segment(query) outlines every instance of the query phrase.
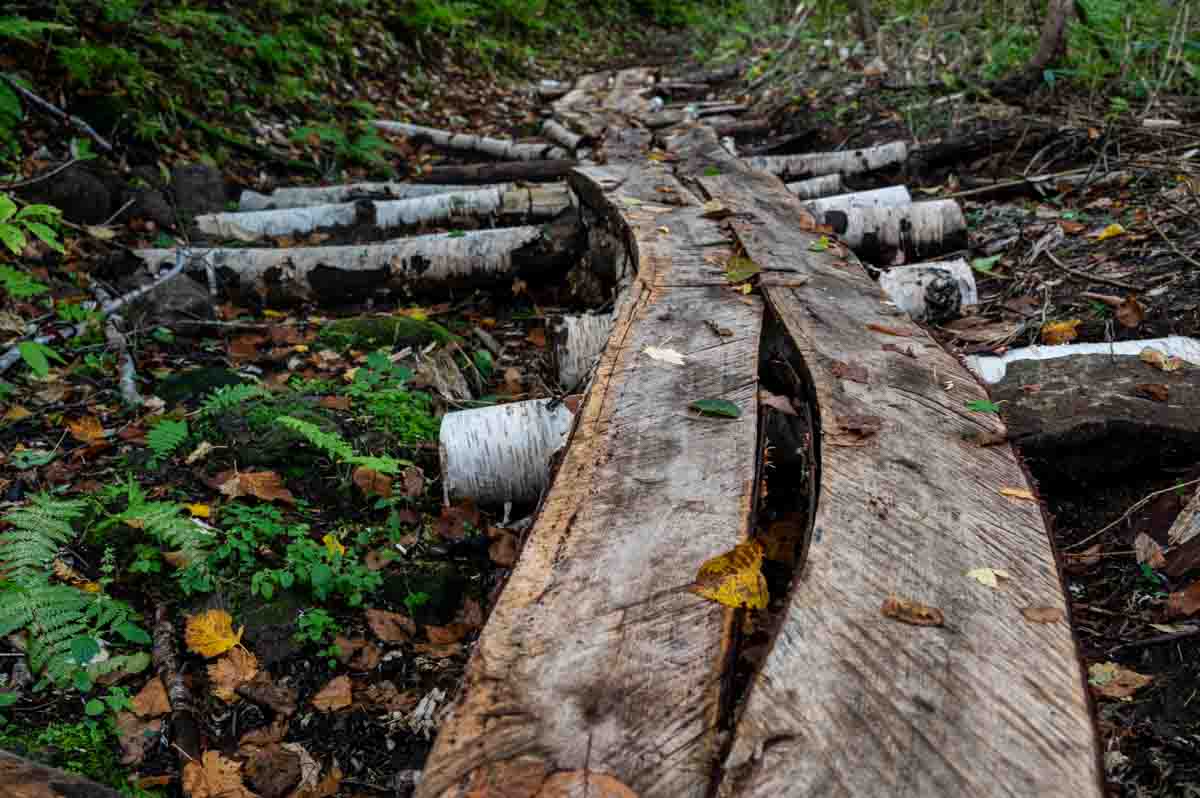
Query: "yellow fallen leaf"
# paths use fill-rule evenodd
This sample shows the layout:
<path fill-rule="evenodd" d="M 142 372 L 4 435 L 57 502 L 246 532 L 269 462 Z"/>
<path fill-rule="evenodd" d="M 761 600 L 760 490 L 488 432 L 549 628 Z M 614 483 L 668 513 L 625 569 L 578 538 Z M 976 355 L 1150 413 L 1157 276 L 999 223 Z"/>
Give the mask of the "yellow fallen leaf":
<path fill-rule="evenodd" d="M 240 686 L 252 680 L 258 672 L 258 662 L 253 654 L 240 647 L 235 647 L 219 660 L 209 665 L 207 669 L 213 694 L 227 703 L 237 702 L 239 698 L 235 691 Z"/>
<path fill-rule="evenodd" d="M 998 588 L 1001 580 L 1011 579 L 1011 577 L 1008 573 L 1002 570 L 985 567 L 969 570 L 966 575 L 984 585 L 993 588 Z"/>
<path fill-rule="evenodd" d="M 229 650 L 240 643 L 244 627 L 235 633 L 233 629 L 232 617 L 223 609 L 209 609 L 197 615 L 188 617 L 186 622 L 185 641 L 189 650 L 207 658 L 215 657 Z"/>
<path fill-rule="evenodd" d="M 263 309 L 263 315 L 268 318 L 273 318 L 277 319 L 282 318 L 286 318 L 288 314 L 284 312 L 271 309 Z"/>
<path fill-rule="evenodd" d="M 1036 501 L 1036 497 L 1030 489 L 1011 487 L 1000 487 L 999 493 L 1005 496 L 1032 501 Z"/>
<path fill-rule="evenodd" d="M 322 540 L 328 553 L 331 557 L 345 554 L 345 547 L 331 532 L 323 536 Z"/>
<path fill-rule="evenodd" d="M 765 609 L 769 599 L 768 587 L 761 570 L 764 549 L 756 539 L 738 545 L 732 550 L 709 560 L 701 565 L 694 583 L 688 587 L 690 591 L 700 596 L 734 608 Z"/>
<path fill-rule="evenodd" d="M 1067 344 L 1078 336 L 1077 329 L 1082 322 L 1077 319 L 1047 323 L 1041 327 L 1041 336 L 1043 343 L 1050 345 Z"/>
<path fill-rule="evenodd" d="M 31 416 L 32 412 L 20 405 L 13 405 L 4 414 L 4 420 L 13 422 L 22 420 Z"/>
<path fill-rule="evenodd" d="M 307 353 L 310 349 L 309 345 L 303 344 L 298 344 L 293 347 L 293 351 L 300 353 Z"/>
<path fill-rule="evenodd" d="M 1122 225 L 1114 223 L 1107 226 L 1096 235 L 1097 241 L 1102 241 L 1122 235 L 1126 232 Z"/>
<path fill-rule="evenodd" d="M 205 518 L 211 517 L 211 507 L 206 504 L 189 504 L 184 505 L 192 517 Z"/>
<path fill-rule="evenodd" d="M 215 448 L 209 441 L 201 441 L 195 449 L 186 457 L 185 462 L 190 465 L 207 457 Z"/>
<path fill-rule="evenodd" d="M 1159 350 L 1150 347 L 1142 348 L 1139 354 L 1139 359 L 1165 372 L 1172 372 L 1178 370 L 1183 367 L 1183 361 L 1179 358 L 1175 356 L 1168 356 Z"/>

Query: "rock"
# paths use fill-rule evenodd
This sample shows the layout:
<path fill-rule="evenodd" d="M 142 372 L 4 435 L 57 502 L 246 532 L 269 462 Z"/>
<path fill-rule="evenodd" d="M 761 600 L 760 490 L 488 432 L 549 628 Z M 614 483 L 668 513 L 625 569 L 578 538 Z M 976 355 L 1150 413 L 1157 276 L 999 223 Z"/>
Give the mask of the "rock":
<path fill-rule="evenodd" d="M 249 605 L 242 618 L 245 627 L 244 638 L 256 654 L 263 668 L 268 668 L 293 656 L 300 650 L 300 646 L 293 638 L 296 620 L 306 603 L 299 595 L 291 591 L 281 591 L 270 601 L 257 600 Z"/>
<path fill-rule="evenodd" d="M 161 229 L 174 229 L 176 225 L 175 213 L 164 192 L 156 189 L 141 189 L 132 193 L 128 199 L 133 199 L 133 204 L 117 219 L 121 220 L 137 218 L 154 222 Z"/>
<path fill-rule="evenodd" d="M 1008 363 L 1005 378 L 991 386 L 992 399 L 998 403 L 1008 428 L 1008 438 L 1020 447 L 1041 482 L 1064 481 L 1077 484 L 1102 483 L 1114 475 L 1136 468 L 1143 471 L 1195 461 L 1194 452 L 1200 444 L 1200 368 L 1186 365 L 1174 372 L 1164 372 L 1132 356 L 1092 355 L 1044 360 L 1027 360 Z M 1166 401 L 1155 400 L 1165 387 Z"/>
<path fill-rule="evenodd" d="M 134 310 L 124 312 L 128 321 L 138 320 L 140 326 L 166 325 L 178 330 L 186 329 L 188 321 L 209 320 L 215 319 L 215 307 L 206 287 L 187 274 L 181 274 L 161 285 L 139 299 L 134 306 Z M 155 279 L 141 269 L 119 285 L 122 293 L 150 284 Z M 208 328 L 201 326 L 202 331 L 212 331 Z"/>
<path fill-rule="evenodd" d="M 177 404 L 188 401 L 196 401 L 217 388 L 242 384 L 246 380 L 236 373 L 227 369 L 214 367 L 206 367 L 173 374 L 165 378 L 156 386 L 154 393 L 169 404 Z"/>
<path fill-rule="evenodd" d="M 101 224 L 109 218 L 112 210 L 112 196 L 104 181 L 97 174 L 77 164 L 57 174 L 47 180 L 35 183 L 20 192 L 21 198 L 28 202 L 52 205 L 60 209 L 65 220 L 80 224 Z"/>
<path fill-rule="evenodd" d="M 257 751 L 245 764 L 243 771 L 250 786 L 261 798 L 280 798 L 290 792 L 301 779 L 301 765 L 299 756 L 276 745 Z"/>
<path fill-rule="evenodd" d="M 175 167 L 172 171 L 172 186 L 177 210 L 183 216 L 189 218 L 200 214 L 220 212 L 224 210 L 227 199 L 224 177 L 216 168 L 203 164 L 187 164 Z"/>

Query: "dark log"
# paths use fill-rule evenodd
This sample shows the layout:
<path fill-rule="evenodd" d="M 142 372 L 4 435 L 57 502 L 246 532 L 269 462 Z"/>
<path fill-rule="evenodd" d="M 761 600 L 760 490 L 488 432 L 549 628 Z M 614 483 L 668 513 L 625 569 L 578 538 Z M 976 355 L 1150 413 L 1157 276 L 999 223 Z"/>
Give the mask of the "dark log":
<path fill-rule="evenodd" d="M 414 182 L 427 183 L 439 183 L 456 185 L 471 184 L 486 184 L 518 181 L 541 182 L 557 180 L 569 174 L 576 165 L 576 161 L 565 159 L 523 162 L 507 162 L 485 163 L 456 166 L 437 166 L 412 178 Z"/>

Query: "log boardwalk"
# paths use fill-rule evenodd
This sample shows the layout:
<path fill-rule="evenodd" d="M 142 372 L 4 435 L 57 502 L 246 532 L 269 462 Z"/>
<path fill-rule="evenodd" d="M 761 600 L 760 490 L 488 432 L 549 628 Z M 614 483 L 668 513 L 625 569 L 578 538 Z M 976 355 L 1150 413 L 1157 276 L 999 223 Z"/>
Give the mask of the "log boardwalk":
<path fill-rule="evenodd" d="M 968 407 L 987 394 L 960 363 L 887 303 L 865 272 L 834 247 L 814 247 L 813 219 L 779 179 L 729 156 L 708 126 L 688 125 L 657 133 L 670 155 L 650 158 L 651 134 L 626 115 L 645 114 L 643 73 L 631 70 L 612 79 L 589 77 L 560 102 L 559 115 L 593 136 L 603 127 L 605 166 L 578 167 L 571 178 L 583 204 L 624 239 L 632 275 L 566 452 L 519 561 L 479 641 L 461 694 L 435 744 L 417 795 L 430 796 L 1100 796 L 1101 778 L 1087 695 L 1045 521 L 1009 445 L 979 446 L 974 436 L 1004 431 L 997 416 Z M 758 348 L 765 316 L 791 340 L 817 425 L 818 490 L 806 548 L 769 653 L 743 696 L 729 694 L 739 613 L 685 591 L 701 563 L 747 539 L 755 500 Z M 880 613 L 892 596 L 923 602 L 944 612 L 943 626 L 907 626 Z M 744 296 L 727 285 L 721 268 L 736 249 L 761 267 L 760 296 Z M 735 420 L 696 419 L 685 410 L 693 398 L 735 401 L 742 414 Z M 671 347 L 686 357 L 682 368 L 649 358 L 645 346 Z M 1057 609 L 1058 623 L 1033 623 L 1021 613 L 1030 607 Z M 701 211 L 713 199 L 731 215 L 718 222 Z M 583 106 L 609 89 L 592 118 Z"/>

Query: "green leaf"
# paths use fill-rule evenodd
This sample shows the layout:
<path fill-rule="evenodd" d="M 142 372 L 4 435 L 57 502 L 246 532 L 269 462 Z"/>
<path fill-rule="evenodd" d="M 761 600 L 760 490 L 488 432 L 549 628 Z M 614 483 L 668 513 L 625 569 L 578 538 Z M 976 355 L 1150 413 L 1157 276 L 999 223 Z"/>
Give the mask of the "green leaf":
<path fill-rule="evenodd" d="M 972 400 L 965 403 L 968 409 L 977 412 L 982 412 L 998 414 L 1000 411 L 1000 407 L 997 403 L 984 399 Z"/>
<path fill-rule="evenodd" d="M 76 670 L 72 677 L 73 684 L 76 690 L 82 693 L 90 690 L 93 685 L 93 679 L 85 670 Z"/>
<path fill-rule="evenodd" d="M 23 110 L 17 94 L 5 82 L 0 82 L 0 128 L 9 127 L 23 119 Z"/>
<path fill-rule="evenodd" d="M 731 284 L 736 284 L 744 282 L 750 279 L 761 272 L 761 268 L 747 257 L 735 256 L 730 258 L 726 265 L 726 270 L 725 275 Z"/>
<path fill-rule="evenodd" d="M 703 170 L 703 175 L 709 177 L 717 176 L 721 174 L 719 167 L 710 165 Z"/>
<path fill-rule="evenodd" d="M 473 360 L 476 367 L 483 377 L 489 378 L 494 370 L 494 362 L 491 353 L 485 350 L 477 350 L 473 356 Z"/>
<path fill-rule="evenodd" d="M 294 583 L 294 574 L 290 571 L 284 571 L 278 574 L 278 580 L 280 585 L 285 589 L 289 589 Z"/>
<path fill-rule="evenodd" d="M 822 252 L 828 250 L 830 243 L 829 238 L 823 235 L 811 243 L 808 247 L 809 251 L 818 252 Z"/>
<path fill-rule="evenodd" d="M 704 415 L 732 418 L 739 418 L 741 414 L 740 408 L 734 403 L 728 400 L 720 399 L 704 399 L 693 401 L 688 407 Z"/>
<path fill-rule="evenodd" d="M 82 666 L 87 664 L 100 653 L 101 649 L 99 644 L 95 639 L 85 636 L 81 636 L 72 640 L 70 646 L 71 657 L 77 663 Z"/>
<path fill-rule="evenodd" d="M 14 692 L 0 692 L 0 708 L 14 705 L 19 699 L 19 695 Z"/>
<path fill-rule="evenodd" d="M 115 626 L 114 630 L 128 642 L 135 644 L 146 645 L 151 644 L 152 640 L 149 634 L 140 627 L 131 622 L 125 622 Z"/>
<path fill-rule="evenodd" d="M 10 251 L 19 256 L 23 251 L 26 244 L 26 239 L 25 235 L 21 229 L 14 225 L 6 223 L 0 223 L 0 240 Z"/>
<path fill-rule="evenodd" d="M 0 194 L 0 222 L 6 222 L 13 217 L 17 210 L 15 202 L 6 194 Z"/>
<path fill-rule="evenodd" d="M 60 253 L 65 253 L 65 247 L 59 242 L 56 231 L 44 224 L 36 222 L 29 222 L 24 225 L 28 231 L 33 234 L 52 249 Z"/>
<path fill-rule="evenodd" d="M 263 581 L 259 586 L 259 591 L 262 597 L 263 598 L 269 601 L 273 598 L 274 590 L 274 585 L 269 581 Z"/>
<path fill-rule="evenodd" d="M 310 579 L 311 583 L 314 588 L 322 587 L 328 584 L 332 579 L 333 574 L 328 565 L 322 564 L 317 564 L 312 569 L 310 573 Z"/>
<path fill-rule="evenodd" d="M 98 699 L 90 699 L 85 705 L 85 712 L 88 716 L 95 717 L 102 715 L 105 711 L 105 706 L 104 702 Z"/>
<path fill-rule="evenodd" d="M 1001 255 L 990 256 L 992 257 L 979 258 L 972 260 L 971 265 L 973 269 L 985 274 L 992 274 L 991 267 L 1001 259 Z"/>
<path fill-rule="evenodd" d="M 49 364 L 46 352 L 48 347 L 35 341 L 26 341 L 18 343 L 18 350 L 22 358 L 38 378 L 49 375 Z"/>
<path fill-rule="evenodd" d="M 55 206 L 44 204 L 30 204 L 21 209 L 15 216 L 15 220 L 25 221 L 38 219 L 51 222 L 59 220 L 62 214 L 61 210 Z"/>

